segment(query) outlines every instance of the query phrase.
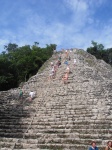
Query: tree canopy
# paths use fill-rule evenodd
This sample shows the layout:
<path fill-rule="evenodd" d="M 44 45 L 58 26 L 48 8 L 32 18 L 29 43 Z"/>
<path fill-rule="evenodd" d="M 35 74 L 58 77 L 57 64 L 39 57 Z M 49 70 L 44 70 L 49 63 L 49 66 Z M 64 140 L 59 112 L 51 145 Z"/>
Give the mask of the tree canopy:
<path fill-rule="evenodd" d="M 56 44 L 52 44 L 48 45 L 44 48 L 39 47 L 39 43 L 38 42 L 34 42 L 34 45 L 27 45 L 20 47 L 17 44 L 13 43 L 9 43 L 9 44 L 4 46 L 4 49 L 7 51 L 3 51 L 0 55 L 0 91 L 7 90 L 11 88 L 19 87 L 17 86 L 22 82 L 26 82 L 29 78 L 37 73 L 39 69 L 45 61 L 49 59 L 52 55 L 53 54 L 53 50 L 56 49 Z"/>
<path fill-rule="evenodd" d="M 96 42 L 92 41 L 92 43 L 91 41 L 92 47 L 87 48 L 87 52 L 91 53 L 93 55 L 98 59 L 103 59 L 105 62 L 110 64 L 111 66 L 112 64 L 112 48 L 105 49 L 103 45 L 104 44 L 99 44 Z"/>

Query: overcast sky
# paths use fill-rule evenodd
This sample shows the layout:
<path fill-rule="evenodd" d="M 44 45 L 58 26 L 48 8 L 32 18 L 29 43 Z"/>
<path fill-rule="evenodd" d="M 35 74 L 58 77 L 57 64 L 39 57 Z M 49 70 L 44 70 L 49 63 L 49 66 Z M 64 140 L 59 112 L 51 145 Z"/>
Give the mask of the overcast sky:
<path fill-rule="evenodd" d="M 86 48 L 91 46 L 91 41 L 93 40 L 99 43 L 101 43 L 107 48 L 112 47 L 112 0 L 0 0 L 0 52 L 4 51 L 4 45 L 6 45 L 10 42 L 15 43 L 19 46 L 26 45 L 33 45 L 34 42 L 39 42 L 40 47 L 44 47 L 48 44 L 57 44 L 57 50 L 69 48 L 80 48 L 86 50 Z"/>

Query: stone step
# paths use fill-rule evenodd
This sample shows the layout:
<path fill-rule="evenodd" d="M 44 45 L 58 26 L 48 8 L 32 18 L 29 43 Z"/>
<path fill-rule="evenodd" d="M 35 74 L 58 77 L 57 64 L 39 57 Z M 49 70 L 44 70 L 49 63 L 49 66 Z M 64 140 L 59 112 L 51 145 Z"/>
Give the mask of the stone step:
<path fill-rule="evenodd" d="M 52 107 L 52 108 L 48 110 L 49 109 L 40 108 L 42 109 L 32 109 L 30 112 L 30 110 L 26 113 L 22 113 L 21 111 L 14 113 L 13 114 L 13 115 L 9 113 L 4 115 L 4 117 L 1 113 L 0 117 L 1 121 L 5 122 L 3 121 L 5 121 L 9 122 L 11 119 L 11 123 L 14 120 L 21 118 L 24 119 L 22 118 L 26 118 L 27 121 L 30 117 L 32 118 L 36 113 L 40 119 L 41 116 L 41 118 L 45 118 L 47 115 L 47 117 L 51 116 L 49 117 L 55 116 L 57 118 L 61 117 L 60 118 L 66 117 L 70 118 L 74 116 L 74 118 L 85 117 L 87 116 L 88 117 L 90 116 L 92 121 L 93 120 L 95 119 L 92 117 L 95 117 L 95 115 L 97 120 L 97 116 L 100 115 L 100 112 L 102 112 L 102 115 L 101 117 L 104 117 L 100 119 L 104 119 L 105 118 L 105 115 L 103 115 L 104 113 L 105 112 L 105 114 L 107 112 L 107 113 L 106 117 L 107 115 L 108 117 L 111 113 L 112 112 L 111 108 L 108 107 L 108 113 L 106 110 L 104 111 L 103 110 L 103 109 L 100 110 L 99 108 L 99 110 L 95 108 L 95 110 L 93 107 L 92 111 L 84 109 L 80 110 L 81 109 L 76 109 L 72 107 L 69 107 L 69 109 L 65 107 L 52 106 L 48 105 L 51 107 Z M 18 116 L 17 113 L 20 113 Z M 10 119 L 9 121 L 7 120 Z M 110 114 L 109 113 L 110 111 Z"/>
<path fill-rule="evenodd" d="M 85 139 L 89 137 L 91 137 L 91 135 L 92 133 L 92 137 L 95 139 L 97 139 L 94 136 L 98 137 L 98 133 L 101 133 L 99 134 L 100 138 L 102 138 L 106 140 L 106 138 L 108 139 L 110 138 L 111 140 L 112 136 L 112 130 L 106 129 L 108 130 L 104 129 L 100 130 L 102 129 L 97 130 L 99 129 L 83 129 L 79 128 L 77 129 L 71 128 L 67 128 L 67 126 L 64 128 L 54 128 L 52 129 L 51 127 L 47 128 L 46 127 L 42 129 L 43 128 L 36 128 L 34 129 L 32 128 L 27 131 L 27 134 L 26 132 L 25 134 L 26 130 L 20 130 L 16 129 L 18 130 L 14 129 L 16 130 L 13 129 L 11 133 L 11 130 L 7 130 L 0 132 L 0 136 L 2 137 L 21 138 L 25 135 L 25 138 L 29 138 L 29 137 L 31 138 L 32 136 L 33 139 L 39 137 L 37 136 L 41 136 L 43 134 L 52 135 L 56 134 L 58 136 L 59 134 L 60 138 L 62 136 L 66 137 L 65 136 L 67 137 L 69 133 L 69 137 L 71 134 L 71 133 L 75 133 L 73 134 L 77 133 L 79 135 L 77 136 L 81 138 L 83 137 Z M 95 131 L 95 136 L 94 134 Z M 101 132 L 98 132 L 99 131 Z"/>
<path fill-rule="evenodd" d="M 23 136 L 23 134 L 21 133 L 16 133 L 18 132 L 14 133 L 7 133 L 1 132 L 0 134 L 0 138 L 1 137 L 14 138 L 22 138 Z"/>
<path fill-rule="evenodd" d="M 42 149 L 48 150 L 46 149 L 51 150 L 73 150 L 73 149 L 77 150 L 88 149 L 88 146 L 87 145 L 73 144 L 39 144 L 35 145 L 35 144 L 30 145 L 32 144 L 28 145 L 30 144 L 25 144 L 21 145 L 17 144 L 15 147 L 15 149 L 18 149 L 19 146 L 19 149 L 30 149 L 28 148 L 33 149 L 41 148 L 39 149 L 43 150 Z M 99 150 L 104 150 L 104 147 L 106 146 L 98 146 L 99 148 Z"/>
<path fill-rule="evenodd" d="M 0 150 L 1 150 L 1 148 L 5 147 L 5 148 L 9 149 L 10 147 L 11 149 L 14 144 L 13 142 L 2 142 L 0 141 Z"/>
<path fill-rule="evenodd" d="M 82 118 L 78 117 L 78 118 L 73 117 L 75 116 L 68 117 L 67 113 L 66 115 L 62 116 L 58 116 L 54 115 L 52 117 L 52 119 L 50 115 L 46 115 L 46 117 L 42 117 L 44 116 L 40 117 L 40 116 L 35 117 L 31 116 L 33 117 L 29 119 L 30 118 L 26 118 L 26 121 L 25 118 L 20 121 L 18 117 L 18 119 L 13 119 L 9 121 L 5 120 L 1 121 L 1 125 L 3 126 L 12 125 L 13 128 L 13 125 L 18 125 L 18 124 L 20 125 L 21 123 L 21 127 L 24 123 L 26 125 L 30 124 L 30 123 L 32 120 L 33 118 L 33 123 L 32 123 L 33 125 L 38 124 L 36 123 L 43 125 L 47 123 L 45 122 L 49 122 L 49 124 L 68 124 L 69 121 L 71 124 L 83 124 L 81 121 Z M 86 125 L 91 124 L 100 125 L 100 121 L 96 122 L 97 120 L 96 118 L 92 119 L 91 120 L 93 121 L 89 121 L 90 118 L 84 117 L 86 118 L 83 118 L 85 126 Z M 107 120 L 107 123 L 106 122 L 102 122 L 102 119 L 101 121 L 102 125 L 104 124 L 109 124 L 109 125 L 111 124 L 110 120 Z M 7 124 L 7 125 L 4 124 L 8 123 Z M 36 122 L 35 120 L 36 118 Z M 53 117 L 54 116 L 54 119 Z M 47 117 L 49 118 L 46 118 Z"/>
<path fill-rule="evenodd" d="M 37 132 L 44 133 L 62 133 L 64 132 L 69 133 L 70 130 L 73 132 L 78 132 L 80 129 L 80 131 L 84 131 L 84 129 L 87 133 L 91 131 L 88 127 L 88 126 L 84 128 L 82 125 L 82 127 L 80 126 L 76 127 L 72 126 L 71 129 L 70 126 L 64 125 L 66 126 L 55 126 L 51 127 L 53 126 L 38 127 L 38 124 L 34 129 L 32 125 L 31 130 L 32 132 L 32 128 L 35 132 L 35 133 L 39 133 Z M 11 129 L 13 130 L 10 129 L 6 130 L 2 130 L 0 133 L 1 137 L 2 135 L 7 136 L 11 136 L 11 135 L 13 136 L 17 134 L 18 131 L 18 135 L 21 134 L 23 134 L 26 130 L 28 128 L 24 129 L 22 128 L 21 130 L 17 129 Z M 94 125 L 92 130 L 94 129 L 95 132 L 98 130 L 100 130 L 101 134 L 103 130 L 103 133 L 106 132 L 109 134 L 110 133 L 112 133 L 112 131 L 107 128 L 108 129 L 104 128 L 101 130 L 99 129 L 101 128 L 94 128 L 94 127 Z M 11 130 L 12 131 L 14 132 L 12 134 Z M 27 132 L 30 132 L 30 128 L 29 131 Z M 3 132 L 5 131 L 6 133 Z"/>
<path fill-rule="evenodd" d="M 36 120 L 35 120 L 36 118 L 33 119 L 32 126 L 35 125 L 44 125 L 42 126 L 48 125 L 52 126 L 52 125 L 54 126 L 65 125 L 69 124 L 70 126 L 70 124 L 75 127 L 85 127 L 85 128 L 87 127 L 88 129 L 88 126 L 93 127 L 99 128 L 101 126 L 103 128 L 112 127 L 112 125 L 110 121 L 111 120 L 107 120 L 106 122 L 103 120 L 87 120 L 89 121 L 85 120 L 83 122 L 80 118 L 79 120 L 73 117 L 69 118 L 67 118 L 67 116 L 63 118 L 46 118 L 48 119 L 43 118 Z M 10 126 L 11 128 L 15 128 L 17 125 L 17 129 L 19 127 L 20 129 L 20 127 L 24 128 L 23 127 L 28 125 L 30 124 L 32 119 L 26 119 L 28 120 L 24 120 L 19 122 L 16 120 L 12 122 L 8 121 L 10 122 L 7 122 L 7 125 L 5 121 L 4 122 L 2 121 L 0 125 L 3 128 L 8 128 Z"/>
<path fill-rule="evenodd" d="M 90 140 L 87 139 L 83 141 L 83 140 L 75 138 L 64 139 L 63 138 L 60 142 L 59 138 L 55 138 L 49 139 L 46 137 L 45 136 L 43 140 L 43 138 L 37 139 L 39 138 L 35 139 L 22 139 L 24 140 L 20 139 L 19 141 L 12 139 L 8 138 L 8 139 L 3 138 L 5 139 L 4 141 L 2 140 L 1 144 L 2 150 L 4 146 L 7 147 L 8 147 L 8 149 L 14 145 L 14 142 L 17 142 L 15 148 L 24 149 L 33 148 L 33 149 L 38 147 L 43 148 L 41 147 L 45 148 L 45 147 L 42 146 L 46 146 L 46 148 L 49 148 L 51 147 L 49 146 L 54 146 L 52 147 L 53 149 L 56 148 L 60 148 L 58 147 L 59 145 L 64 147 L 61 148 L 65 148 L 65 147 L 69 149 L 74 148 L 72 147 L 76 148 L 80 148 L 85 145 L 85 148 L 88 147 L 89 142 L 91 142 L 92 138 L 91 140 L 89 139 Z M 97 144 L 98 143 L 97 145 L 101 144 L 101 140 L 100 139 L 96 139 Z M 100 148 L 104 148 L 104 146 L 97 146 Z M 65 142 L 67 143 L 64 143 L 63 144 L 63 139 L 64 141 Z M 82 144 L 80 143 L 84 143 L 84 145 Z M 39 141 L 40 139 L 40 143 Z M 61 141 L 62 143 L 60 143 Z M 47 143 L 44 143 L 45 142 Z"/>
<path fill-rule="evenodd" d="M 57 144 L 63 144 L 61 143 L 66 144 L 83 144 L 88 145 L 89 142 L 90 144 L 93 139 L 94 141 L 94 138 L 89 138 L 91 139 L 87 138 L 89 139 L 85 138 L 87 139 L 82 139 L 76 138 L 74 135 L 74 138 L 62 138 L 56 137 L 58 138 L 54 137 L 51 137 L 51 139 L 48 135 L 44 135 L 43 137 L 35 139 L 27 139 L 19 140 L 21 141 L 17 142 L 18 144 L 21 143 L 24 145 L 25 144 L 51 144 L 49 143 L 54 144 L 52 143 Z M 101 144 L 102 144 L 102 140 L 97 138 L 96 140 L 98 145 Z"/>
<path fill-rule="evenodd" d="M 61 138 L 65 137 L 68 138 L 66 137 L 71 137 L 71 136 L 75 138 L 75 136 L 83 136 L 81 135 L 86 136 L 91 136 L 91 134 L 96 135 L 94 136 L 99 135 L 100 137 L 100 133 L 102 137 L 108 137 L 112 136 L 112 129 L 109 130 L 107 129 L 108 130 L 104 129 L 100 130 L 102 129 L 94 129 L 96 130 L 92 129 L 87 130 L 89 129 L 69 129 L 68 131 L 64 130 L 61 130 L 61 132 L 56 132 L 59 130 L 55 131 L 57 130 L 51 130 L 46 134 L 50 136 L 50 135 L 55 137 L 55 135 L 56 135 Z M 38 136 L 42 136 L 40 135 L 47 133 L 45 132 L 40 131 L 42 132 L 38 132 L 38 130 L 34 130 L 34 133 L 36 133 L 36 137 L 38 134 Z M 30 132 L 29 130 L 29 133 L 26 133 L 26 137 L 28 137 L 28 135 Z M 35 136 L 35 134 L 31 134 L 33 135 L 31 136 Z M 70 131 L 72 132 L 67 132 Z"/>
<path fill-rule="evenodd" d="M 65 115 L 62 119 L 61 117 L 59 118 L 38 118 L 38 117 L 37 115 L 38 121 L 34 116 L 33 121 L 31 120 L 33 119 L 22 120 L 24 121 L 15 120 L 7 122 L 4 120 L 5 121 L 1 121 L 0 128 L 3 129 L 14 129 L 19 128 L 19 129 L 23 128 L 23 129 L 27 127 L 27 126 L 31 124 L 32 126 L 36 127 L 36 126 L 40 127 L 49 126 L 56 128 L 56 127 L 68 125 L 71 129 L 71 127 L 78 128 L 88 128 L 90 125 L 90 128 L 101 128 L 99 127 L 103 128 L 110 129 L 112 128 L 112 125 L 110 121 L 111 120 L 107 120 L 106 122 L 103 120 L 87 120 L 89 121 L 85 120 L 83 122 L 80 118 L 79 120 L 73 117 L 69 118 L 66 116 Z M 46 117 L 48 117 L 47 115 Z M 32 121 L 32 123 L 30 122 Z"/>
<path fill-rule="evenodd" d="M 1 150 L 12 150 L 12 148 L 7 148 L 9 149 L 5 148 L 1 148 Z"/>
<path fill-rule="evenodd" d="M 84 119 L 86 116 L 86 120 L 88 117 L 88 121 L 90 119 L 92 119 L 92 117 L 94 117 L 93 113 L 85 113 L 84 115 L 83 111 L 81 114 L 79 111 L 79 114 L 77 113 L 78 114 L 74 113 L 74 115 L 70 115 L 72 114 L 69 112 L 64 113 L 66 114 L 62 114 L 65 112 L 60 112 L 60 116 L 59 114 L 54 114 L 53 117 L 49 115 L 51 114 L 49 111 L 49 114 L 45 116 L 44 114 L 40 115 L 38 118 L 39 121 L 40 119 L 43 120 L 45 119 L 46 121 L 46 116 L 47 116 L 49 121 L 54 121 L 60 119 L 61 120 L 65 120 L 63 119 L 67 120 L 71 120 L 69 119 L 73 120 L 73 118 L 79 119 L 82 118 Z M 14 118 L 6 117 L 11 119 L 9 120 L 11 121 L 7 121 L 8 119 L 3 120 L 1 117 L 1 122 L 6 122 L 10 124 L 12 122 L 16 121 L 20 119 L 20 117 L 16 117 Z M 29 117 L 28 115 L 28 118 L 26 114 L 27 119 L 26 117 L 26 121 Z M 32 114 L 30 114 L 32 118 L 34 114 L 31 115 Z M 24 119 L 25 121 L 25 118 Z"/>

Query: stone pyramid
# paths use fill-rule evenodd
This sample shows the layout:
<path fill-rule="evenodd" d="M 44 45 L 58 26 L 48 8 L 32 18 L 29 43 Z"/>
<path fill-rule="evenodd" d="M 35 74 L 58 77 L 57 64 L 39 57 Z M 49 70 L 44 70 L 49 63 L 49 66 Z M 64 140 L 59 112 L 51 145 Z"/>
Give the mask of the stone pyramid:
<path fill-rule="evenodd" d="M 104 62 L 103 60 L 98 60 L 93 56 L 83 50 L 77 49 L 73 49 L 73 51 L 69 51 L 69 55 L 71 59 L 68 61 L 70 68 L 70 73 L 68 79 L 68 83 L 64 84 L 62 81 L 62 76 L 66 69 L 65 58 L 65 54 L 61 52 L 55 54 L 45 63 L 37 74 L 29 79 L 23 86 L 24 91 L 24 95 L 23 100 L 18 100 L 18 94 L 19 88 L 6 91 L 0 92 L 0 150 L 11 150 L 15 149 L 26 150 L 87 150 L 89 145 L 90 145 L 91 141 L 96 141 L 99 150 L 104 150 L 107 141 L 112 139 L 112 67 Z M 58 69 L 56 73 L 56 78 L 49 80 L 48 77 L 49 77 L 50 63 L 51 61 L 55 63 L 58 57 L 59 53 L 62 53 L 62 60 L 61 65 Z M 36 91 L 36 97 L 31 101 L 28 100 L 28 94 L 30 90 Z M 74 57 L 76 60 L 76 64 L 74 67 L 73 63 Z"/>

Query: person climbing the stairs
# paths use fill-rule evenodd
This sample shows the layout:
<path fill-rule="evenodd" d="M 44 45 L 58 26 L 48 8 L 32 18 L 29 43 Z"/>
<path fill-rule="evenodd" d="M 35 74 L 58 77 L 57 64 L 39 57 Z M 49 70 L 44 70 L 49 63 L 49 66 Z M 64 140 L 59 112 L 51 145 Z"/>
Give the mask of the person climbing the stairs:
<path fill-rule="evenodd" d="M 66 84 L 68 83 L 68 73 L 67 72 L 63 75 L 62 80 L 65 85 Z"/>
<path fill-rule="evenodd" d="M 58 68 L 59 68 L 61 64 L 61 61 L 59 60 L 58 59 L 56 63 L 57 67 Z"/>
<path fill-rule="evenodd" d="M 108 141 L 107 143 L 107 147 L 106 145 L 105 150 L 112 150 L 112 142 L 110 141 Z"/>
<path fill-rule="evenodd" d="M 73 64 L 75 68 L 76 65 L 76 60 L 75 58 Z"/>
<path fill-rule="evenodd" d="M 19 94 L 19 98 L 17 99 L 22 100 L 23 98 L 23 89 L 20 89 Z"/>
<path fill-rule="evenodd" d="M 89 150 L 98 150 L 98 146 L 97 148 L 96 143 L 97 142 L 93 141 L 91 143 L 91 147 L 90 145 Z"/>
<path fill-rule="evenodd" d="M 67 58 L 64 63 L 67 67 L 68 63 Z"/>
<path fill-rule="evenodd" d="M 65 52 L 65 59 L 68 59 L 68 54 L 69 56 L 67 49 Z"/>
<path fill-rule="evenodd" d="M 66 71 L 69 75 L 70 72 L 70 69 L 69 64 L 66 69 Z"/>
<path fill-rule="evenodd" d="M 49 80 L 54 78 L 55 77 L 55 73 L 56 73 L 53 65 L 50 70 L 49 79 Z"/>
<path fill-rule="evenodd" d="M 51 64 L 51 68 L 54 64 L 53 62 L 49 63 Z"/>
<path fill-rule="evenodd" d="M 35 96 L 35 92 L 34 91 L 30 91 L 29 95 L 30 97 L 30 101 L 32 101 Z"/>
<path fill-rule="evenodd" d="M 61 63 L 62 56 L 61 58 L 61 53 L 58 57 L 58 59 Z"/>

